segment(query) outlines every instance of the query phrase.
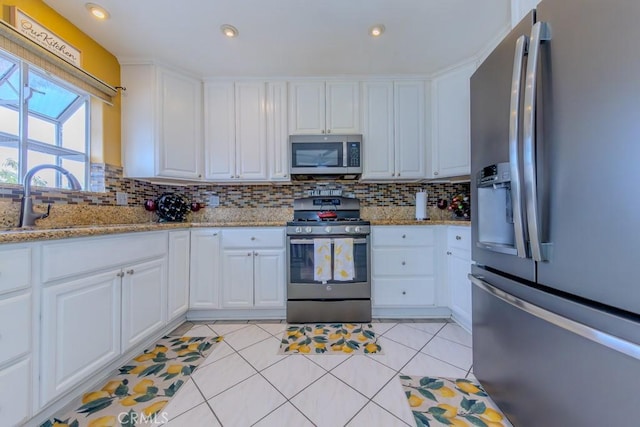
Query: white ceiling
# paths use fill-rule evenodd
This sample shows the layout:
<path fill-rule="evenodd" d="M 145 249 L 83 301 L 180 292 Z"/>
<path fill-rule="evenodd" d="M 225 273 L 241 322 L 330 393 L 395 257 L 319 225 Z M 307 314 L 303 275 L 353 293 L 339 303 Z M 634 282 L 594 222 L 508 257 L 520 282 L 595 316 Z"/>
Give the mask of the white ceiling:
<path fill-rule="evenodd" d="M 183 0 L 91 0 L 106 8 L 112 16 L 108 21 L 99 22 L 92 18 L 84 6 L 84 0 L 44 0 L 53 8 L 112 53 L 122 62 L 129 60 L 151 59 L 189 71 L 202 78 L 221 76 L 236 77 L 413 74 L 434 74 L 476 55 L 506 30 L 510 23 L 510 0 Z M 228 39 L 220 33 L 221 24 L 233 24 L 239 31 L 238 38 Z M 374 38 L 368 35 L 368 28 L 377 23 L 383 23 L 387 30 L 382 37 Z"/>

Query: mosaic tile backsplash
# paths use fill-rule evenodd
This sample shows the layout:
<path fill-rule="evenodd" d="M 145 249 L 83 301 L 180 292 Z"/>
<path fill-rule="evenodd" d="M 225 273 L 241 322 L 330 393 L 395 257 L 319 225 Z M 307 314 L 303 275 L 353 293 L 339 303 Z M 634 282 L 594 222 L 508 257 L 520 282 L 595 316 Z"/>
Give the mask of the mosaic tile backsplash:
<path fill-rule="evenodd" d="M 209 184 L 182 186 L 156 184 L 127 178 L 123 178 L 122 168 L 109 165 L 92 165 L 91 174 L 91 192 L 81 192 L 57 189 L 51 190 L 34 187 L 32 193 L 35 205 L 51 203 L 58 206 L 58 211 L 84 210 L 87 214 L 81 225 L 89 225 L 97 212 L 111 211 L 115 208 L 121 210 L 120 223 L 130 223 L 147 222 L 153 218 L 142 208 L 146 199 L 155 199 L 165 192 L 178 193 L 193 202 L 198 202 L 207 207 L 210 196 L 219 196 L 219 208 L 244 209 L 291 208 L 293 199 L 306 196 L 310 190 L 327 189 L 342 189 L 344 195 L 360 198 L 362 207 L 411 207 L 415 205 L 415 192 L 427 190 L 429 211 L 435 208 L 438 199 L 446 199 L 450 201 L 453 196 L 459 194 L 470 195 L 470 183 L 389 183 L 335 182 L 302 182 L 243 185 L 221 185 Z M 19 212 L 19 203 L 22 193 L 22 185 L 0 184 L 0 200 L 4 209 L 0 208 L 0 225 L 7 227 L 16 226 L 17 218 L 14 212 Z M 128 203 L 126 207 L 116 206 L 116 192 L 125 192 L 128 196 Z M 197 215 L 193 219 L 208 217 L 212 215 Z M 103 223 L 96 219 L 94 223 Z"/>

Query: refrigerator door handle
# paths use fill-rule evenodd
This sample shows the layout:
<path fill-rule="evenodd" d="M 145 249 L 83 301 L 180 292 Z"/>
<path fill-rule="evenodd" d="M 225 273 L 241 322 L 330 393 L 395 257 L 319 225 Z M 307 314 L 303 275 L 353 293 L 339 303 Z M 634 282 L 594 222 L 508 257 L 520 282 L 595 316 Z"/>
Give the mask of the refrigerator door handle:
<path fill-rule="evenodd" d="M 527 257 L 525 242 L 525 233 L 522 210 L 522 199 L 520 186 L 522 182 L 519 157 L 520 111 L 522 87 L 522 80 L 525 56 L 527 52 L 529 39 L 527 35 L 522 35 L 517 39 L 515 48 L 511 89 L 510 111 L 509 124 L 509 156 L 511 183 L 511 189 L 512 209 L 515 239 L 515 245 L 518 257 L 523 258 Z"/>
<path fill-rule="evenodd" d="M 541 41 L 551 40 L 549 25 L 545 22 L 537 22 L 533 27 L 531 33 L 525 87 L 523 133 L 523 158 L 525 203 L 532 258 L 536 261 L 542 261 L 546 258 L 542 253 L 542 245 L 540 233 L 540 221 L 538 211 L 538 196 L 536 174 L 536 151 L 535 142 L 537 73 Z"/>
<path fill-rule="evenodd" d="M 518 298 L 499 289 L 486 282 L 483 277 L 470 274 L 467 276 L 474 285 L 512 306 L 547 322 L 592 341 L 640 361 L 640 345 L 636 344 L 583 324 L 561 316 Z"/>

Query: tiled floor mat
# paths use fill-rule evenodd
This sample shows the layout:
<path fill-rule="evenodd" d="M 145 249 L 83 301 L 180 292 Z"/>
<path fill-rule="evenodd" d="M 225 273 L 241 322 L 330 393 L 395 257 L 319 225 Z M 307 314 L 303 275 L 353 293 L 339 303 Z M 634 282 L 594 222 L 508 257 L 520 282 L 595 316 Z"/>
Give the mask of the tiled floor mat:
<path fill-rule="evenodd" d="M 378 337 L 371 324 L 301 324 L 299 325 L 289 325 L 284 333 L 278 354 L 383 354 L 382 349 L 378 341 Z"/>
<path fill-rule="evenodd" d="M 453 379 L 437 377 L 427 377 L 399 375 L 401 383 L 417 426 L 422 427 L 452 426 L 507 427 L 513 427 L 508 420 L 500 411 L 480 385 L 467 379 Z"/>
<path fill-rule="evenodd" d="M 119 373 L 110 379 L 100 388 L 84 394 L 74 405 L 77 409 L 55 417 L 43 423 L 40 427 L 51 427 L 57 425 L 66 425 L 70 427 L 127 426 L 131 427 L 153 423 L 159 425 L 166 421 L 162 411 L 169 401 L 199 365 L 222 339 L 222 337 L 177 337 L 165 336 L 154 345 L 119 369 Z"/>

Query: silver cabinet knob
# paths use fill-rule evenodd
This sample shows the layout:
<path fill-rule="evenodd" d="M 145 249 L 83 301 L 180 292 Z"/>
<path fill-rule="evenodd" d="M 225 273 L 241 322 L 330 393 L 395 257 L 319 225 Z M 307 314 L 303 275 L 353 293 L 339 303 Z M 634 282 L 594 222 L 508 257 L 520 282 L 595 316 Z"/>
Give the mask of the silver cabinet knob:
<path fill-rule="evenodd" d="M 134 274 L 134 270 L 132 269 L 128 270 L 125 272 L 130 275 Z"/>
<path fill-rule="evenodd" d="M 325 132 L 324 128 L 321 132 L 323 135 Z"/>
<path fill-rule="evenodd" d="M 124 276 L 124 272 L 120 271 L 122 272 L 119 272 L 115 275 L 118 277 L 122 278 Z"/>
<path fill-rule="evenodd" d="M 217 233 L 213 233 L 212 236 L 216 236 L 219 234 Z"/>
<path fill-rule="evenodd" d="M 331 133 L 331 130 L 329 129 L 328 128 L 327 133 Z"/>
<path fill-rule="evenodd" d="M 391 173 L 393 174 L 390 176 L 395 177 L 395 173 Z"/>
<path fill-rule="evenodd" d="M 254 241 L 257 239 L 255 237 L 251 237 L 251 240 Z"/>
<path fill-rule="evenodd" d="M 254 251 L 254 256 L 258 256 L 258 253 Z"/>
<path fill-rule="evenodd" d="M 447 255 L 451 255 L 453 253 L 449 251 L 446 252 Z"/>
<path fill-rule="evenodd" d="M 230 178 L 233 179 L 234 177 L 234 175 L 231 175 Z"/>
<path fill-rule="evenodd" d="M 400 177 L 401 176 L 400 173 L 397 173 L 397 176 Z"/>
<path fill-rule="evenodd" d="M 402 291 L 402 295 L 406 295 L 406 291 Z"/>
<path fill-rule="evenodd" d="M 402 260 L 401 265 L 405 266 L 403 265 L 406 265 L 406 263 L 407 262 L 403 261 Z"/>
<path fill-rule="evenodd" d="M 403 234 L 402 237 L 403 239 L 406 238 L 406 234 Z"/>
<path fill-rule="evenodd" d="M 287 174 L 284 174 L 283 177 L 286 178 L 287 176 Z"/>
<path fill-rule="evenodd" d="M 436 176 L 440 173 L 439 172 L 435 171 L 434 174 L 434 176 Z"/>
<path fill-rule="evenodd" d="M 456 240 L 460 240 L 463 238 L 461 236 L 457 235 L 456 234 L 456 238 L 455 236 Z"/>
<path fill-rule="evenodd" d="M 252 256 L 252 253 L 250 252 L 246 254 L 248 255 L 246 256 Z"/>

